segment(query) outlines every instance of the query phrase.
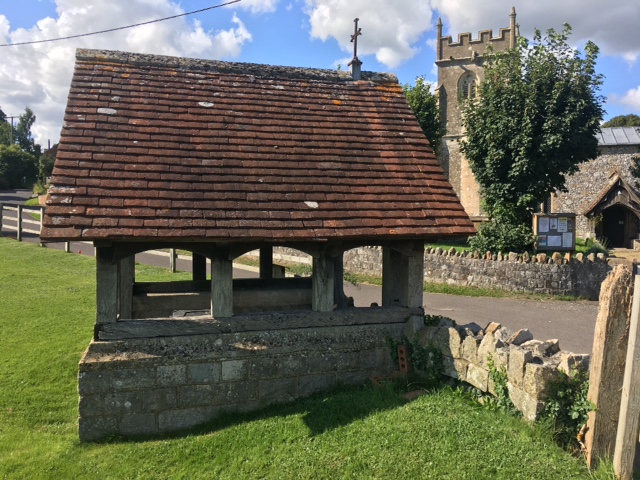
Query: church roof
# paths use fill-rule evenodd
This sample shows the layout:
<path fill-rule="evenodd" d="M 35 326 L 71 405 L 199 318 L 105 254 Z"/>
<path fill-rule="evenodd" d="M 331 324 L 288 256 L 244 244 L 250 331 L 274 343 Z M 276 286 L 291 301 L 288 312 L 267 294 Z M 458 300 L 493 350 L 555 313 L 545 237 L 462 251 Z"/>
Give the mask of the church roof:
<path fill-rule="evenodd" d="M 610 128 L 602 128 L 600 133 L 596 134 L 599 146 L 611 146 L 634 145 L 640 145 L 640 127 L 612 127 Z"/>
<path fill-rule="evenodd" d="M 105 51 L 78 50 L 41 238 L 45 239 L 98 240 L 298 241 L 303 240 L 373 238 L 424 238 L 475 233 L 473 227 L 435 157 L 394 76 L 364 72 L 361 81 L 353 81 L 347 72 L 209 61 Z"/>

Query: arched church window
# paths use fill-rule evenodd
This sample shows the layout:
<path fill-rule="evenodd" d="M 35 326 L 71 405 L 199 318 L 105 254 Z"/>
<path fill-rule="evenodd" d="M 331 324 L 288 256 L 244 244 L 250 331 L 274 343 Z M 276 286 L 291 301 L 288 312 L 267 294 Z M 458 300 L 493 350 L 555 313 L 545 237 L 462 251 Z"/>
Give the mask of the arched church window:
<path fill-rule="evenodd" d="M 467 99 L 476 97 L 477 82 L 476 77 L 473 73 L 467 73 L 461 77 L 459 85 L 459 95 L 461 99 Z"/>

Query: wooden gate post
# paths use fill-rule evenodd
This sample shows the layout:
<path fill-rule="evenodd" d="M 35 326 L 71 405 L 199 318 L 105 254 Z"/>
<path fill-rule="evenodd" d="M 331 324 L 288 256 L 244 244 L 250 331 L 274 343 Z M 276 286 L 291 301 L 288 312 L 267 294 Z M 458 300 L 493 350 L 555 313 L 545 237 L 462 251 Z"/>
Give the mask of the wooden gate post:
<path fill-rule="evenodd" d="M 590 468 L 594 468 L 599 460 L 613 456 L 615 443 L 620 406 L 624 367 L 628 337 L 629 316 L 632 288 L 632 274 L 626 266 L 617 265 L 602 284 L 599 301 L 599 310 L 594 335 L 594 339 L 590 370 L 588 399 L 596 406 L 596 410 L 589 413 L 585 442 L 587 462 Z"/>
<path fill-rule="evenodd" d="M 22 209 L 23 209 L 22 205 L 18 205 L 17 208 L 17 233 L 16 237 L 17 241 L 22 241 Z"/>
<path fill-rule="evenodd" d="M 639 425 L 640 415 L 640 291 L 640 275 L 634 275 L 634 283 L 633 302 L 630 321 L 629 337 L 623 383 L 621 403 L 617 434 L 614 455 L 614 467 L 617 478 L 624 480 L 632 480 L 633 470 L 640 429 Z"/>

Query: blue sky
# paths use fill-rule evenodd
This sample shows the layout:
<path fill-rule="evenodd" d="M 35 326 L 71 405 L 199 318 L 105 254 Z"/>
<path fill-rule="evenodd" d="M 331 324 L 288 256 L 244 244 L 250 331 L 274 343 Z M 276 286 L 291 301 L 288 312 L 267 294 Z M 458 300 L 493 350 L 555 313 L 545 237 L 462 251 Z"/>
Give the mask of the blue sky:
<path fill-rule="evenodd" d="M 497 34 L 499 28 L 508 26 L 511 7 L 516 6 L 521 33 L 530 39 L 534 27 L 560 29 L 565 21 L 573 27 L 572 43 L 578 46 L 591 39 L 602 49 L 597 68 L 606 78 L 601 92 L 606 98 L 606 118 L 627 113 L 640 113 L 640 36 L 637 31 L 640 14 L 640 0 L 619 0 L 604 7 L 600 0 L 486 0 L 278 0 L 242 0 L 236 4 L 169 21 L 128 30 L 64 41 L 12 47 L 0 47 L 0 106 L 6 114 L 19 115 L 27 105 L 36 113 L 37 121 L 33 130 L 37 140 L 44 145 L 58 141 L 76 48 L 97 48 L 234 61 L 323 68 L 345 68 L 352 55 L 353 18 L 359 17 L 363 35 L 359 39 L 359 57 L 364 63 L 362 69 L 396 73 L 401 83 L 411 83 L 421 74 L 435 84 L 435 24 L 439 16 L 443 18 L 445 35 L 472 32 L 475 39 L 479 30 L 491 29 Z M 205 0 L 91 0 L 0 0 L 0 43 L 15 43 L 85 33 L 147 21 L 212 6 L 218 3 Z"/>

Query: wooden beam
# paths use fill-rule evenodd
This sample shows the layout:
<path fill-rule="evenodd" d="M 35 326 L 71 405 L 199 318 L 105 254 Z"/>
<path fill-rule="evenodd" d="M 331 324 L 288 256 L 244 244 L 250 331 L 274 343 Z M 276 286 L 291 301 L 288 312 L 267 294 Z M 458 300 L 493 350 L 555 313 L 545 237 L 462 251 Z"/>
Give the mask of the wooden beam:
<path fill-rule="evenodd" d="M 119 288 L 119 263 L 112 261 L 112 249 L 108 247 L 95 247 L 96 265 L 96 298 L 97 310 L 96 323 L 101 324 L 112 323 L 116 322 L 118 318 Z"/>
<path fill-rule="evenodd" d="M 587 462 L 590 468 L 594 468 L 599 460 L 613 456 L 620 408 L 621 392 L 623 381 L 623 370 L 627 352 L 619 346 L 628 345 L 629 317 L 631 298 L 631 273 L 626 266 L 617 265 L 602 284 L 599 302 L 599 310 L 594 335 L 594 340 L 590 367 L 588 399 L 596 406 L 596 410 L 589 413 L 585 441 Z"/>
<path fill-rule="evenodd" d="M 632 309 L 630 321 L 629 340 L 627 349 L 620 410 L 614 454 L 614 468 L 616 476 L 621 480 L 631 480 L 633 476 L 635 458 L 637 449 L 640 430 L 639 426 L 640 414 L 640 275 L 634 275 L 634 285 Z"/>
<path fill-rule="evenodd" d="M 214 256 L 211 260 L 212 281 L 211 282 L 211 314 L 213 318 L 225 318 L 233 316 L 233 271 L 232 262 L 229 258 L 228 252 L 223 251 Z"/>
<path fill-rule="evenodd" d="M 347 308 L 347 298 L 344 292 L 344 255 L 345 254 L 341 253 L 334 258 L 334 304 L 339 308 Z"/>
<path fill-rule="evenodd" d="M 318 312 L 329 312 L 333 311 L 334 305 L 334 274 L 335 274 L 333 257 L 332 259 L 326 252 L 321 254 L 318 258 L 312 257 L 313 270 L 312 277 L 312 310 Z"/>
<path fill-rule="evenodd" d="M 206 257 L 197 253 L 192 253 L 192 275 L 193 281 L 206 281 L 207 277 L 206 261 Z"/>
<path fill-rule="evenodd" d="M 132 319 L 133 287 L 135 280 L 135 256 L 131 256 L 125 259 L 124 259 L 119 262 L 119 319 Z"/>

